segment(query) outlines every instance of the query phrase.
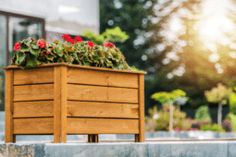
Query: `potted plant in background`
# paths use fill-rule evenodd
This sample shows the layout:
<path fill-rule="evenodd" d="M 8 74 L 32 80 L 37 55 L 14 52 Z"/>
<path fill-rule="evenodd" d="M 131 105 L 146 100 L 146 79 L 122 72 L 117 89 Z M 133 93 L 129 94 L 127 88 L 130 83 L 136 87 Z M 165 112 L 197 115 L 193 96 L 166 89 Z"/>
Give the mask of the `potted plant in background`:
<path fill-rule="evenodd" d="M 159 92 L 155 93 L 150 97 L 153 99 L 160 102 L 163 105 L 168 105 L 169 107 L 169 131 L 173 131 L 174 117 L 174 105 L 184 105 L 187 101 L 188 99 L 185 92 L 183 90 L 177 89 L 170 92 Z"/>
<path fill-rule="evenodd" d="M 66 142 L 66 135 L 71 134 L 89 134 L 89 142 L 98 142 L 98 134 L 135 134 L 135 141 L 144 141 L 144 72 L 136 71 L 132 71 L 126 62 L 125 58 L 118 48 L 113 43 L 106 41 L 101 45 L 97 45 L 91 41 L 84 41 L 80 36 L 72 37 L 66 34 L 62 36 L 64 41 L 56 41 L 49 43 L 42 39 L 37 40 L 30 38 L 25 39 L 16 43 L 14 47 L 15 52 L 12 61 L 12 65 L 6 68 L 6 135 L 5 142 L 15 142 L 15 135 L 35 134 L 39 135 L 50 134 L 54 135 L 54 142 Z"/>
<path fill-rule="evenodd" d="M 229 100 L 230 94 L 231 96 L 232 90 L 229 88 L 228 88 L 220 83 L 216 86 L 218 87 L 215 87 L 210 90 L 205 92 L 205 95 L 208 102 L 217 104 L 218 105 L 217 118 L 217 122 L 220 127 L 222 126 L 222 115 L 223 105 L 227 105 L 227 103 Z"/>

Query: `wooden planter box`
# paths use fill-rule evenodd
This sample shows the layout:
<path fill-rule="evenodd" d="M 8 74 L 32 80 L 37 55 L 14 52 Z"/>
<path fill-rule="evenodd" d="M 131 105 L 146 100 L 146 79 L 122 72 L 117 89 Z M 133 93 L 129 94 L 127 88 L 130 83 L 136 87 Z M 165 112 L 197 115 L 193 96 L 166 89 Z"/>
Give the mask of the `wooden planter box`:
<path fill-rule="evenodd" d="M 50 64 L 43 65 L 34 69 L 24 69 L 14 66 L 10 66 L 6 68 L 6 94 L 5 101 L 6 119 L 5 142 L 15 142 L 15 135 L 54 135 L 54 142 L 66 142 L 66 135 L 75 134 L 89 134 L 88 142 L 98 142 L 98 134 L 135 134 L 135 141 L 139 142 L 144 141 L 144 73 L 140 72 L 134 72 L 81 66 L 64 64 Z"/>

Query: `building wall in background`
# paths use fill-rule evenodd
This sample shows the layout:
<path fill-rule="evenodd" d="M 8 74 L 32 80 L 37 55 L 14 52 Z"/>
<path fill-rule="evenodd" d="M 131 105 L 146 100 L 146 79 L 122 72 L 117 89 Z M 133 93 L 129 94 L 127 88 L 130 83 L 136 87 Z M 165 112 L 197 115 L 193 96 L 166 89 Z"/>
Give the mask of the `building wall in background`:
<path fill-rule="evenodd" d="M 99 32 L 99 0 L 0 0 L 0 10 L 8 12 L 12 12 L 22 14 L 39 17 L 46 19 L 46 32 L 49 32 L 49 39 L 53 32 L 58 33 L 66 33 L 76 35 L 80 34 L 87 30 L 90 30 L 97 33 Z"/>

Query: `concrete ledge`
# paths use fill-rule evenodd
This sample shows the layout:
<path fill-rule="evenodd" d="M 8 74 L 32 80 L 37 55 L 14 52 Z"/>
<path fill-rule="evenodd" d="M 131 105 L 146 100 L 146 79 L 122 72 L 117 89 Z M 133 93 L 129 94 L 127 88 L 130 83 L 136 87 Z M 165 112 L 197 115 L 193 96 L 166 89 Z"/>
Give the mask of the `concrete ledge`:
<path fill-rule="evenodd" d="M 236 142 L 232 141 L 193 141 L 183 142 L 178 142 L 156 142 L 134 143 L 100 143 L 96 144 L 78 143 L 56 144 L 45 144 L 41 143 L 37 144 L 0 144 L 0 156 L 9 157 L 236 157 Z"/>

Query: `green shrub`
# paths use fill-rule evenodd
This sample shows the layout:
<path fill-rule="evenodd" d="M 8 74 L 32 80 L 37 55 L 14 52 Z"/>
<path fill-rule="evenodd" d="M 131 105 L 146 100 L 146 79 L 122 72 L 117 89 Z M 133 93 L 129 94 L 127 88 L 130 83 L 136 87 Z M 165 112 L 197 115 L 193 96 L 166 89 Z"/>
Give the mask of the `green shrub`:
<path fill-rule="evenodd" d="M 208 124 L 206 125 L 202 125 L 200 128 L 200 130 L 205 131 L 211 131 L 220 132 L 224 132 L 224 129 L 222 128 L 223 127 L 217 124 Z"/>
<path fill-rule="evenodd" d="M 149 131 L 168 131 L 169 127 L 169 106 L 167 105 L 163 105 L 162 109 L 158 110 L 156 106 L 152 107 L 154 108 L 149 109 L 149 117 L 146 118 L 146 130 Z M 188 130 L 191 128 L 192 122 L 190 118 L 189 120 L 186 116 L 186 113 L 183 112 L 178 109 L 180 108 L 175 107 L 174 110 L 174 130 Z"/>
<path fill-rule="evenodd" d="M 211 122 L 211 117 L 209 113 L 209 109 L 208 106 L 200 106 L 197 110 L 195 114 L 195 119 L 199 121 L 210 122 Z"/>
<path fill-rule="evenodd" d="M 236 131 L 236 115 L 232 113 L 230 113 L 226 116 L 226 120 L 229 120 L 231 125 L 232 131 Z"/>
<path fill-rule="evenodd" d="M 234 93 L 232 94 L 231 94 L 229 99 L 230 111 L 231 113 L 236 114 L 236 94 Z"/>

